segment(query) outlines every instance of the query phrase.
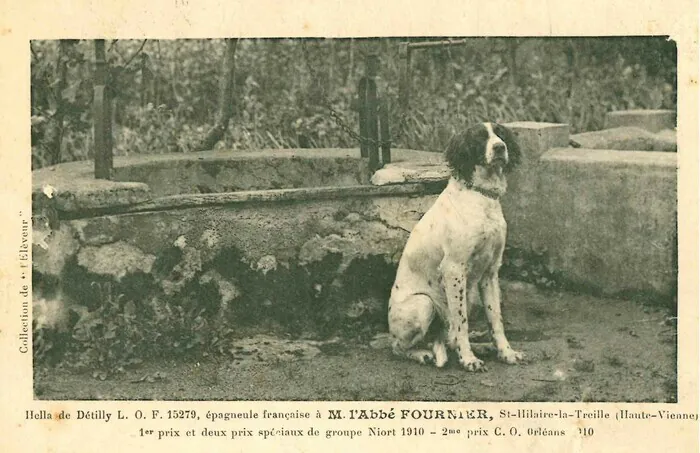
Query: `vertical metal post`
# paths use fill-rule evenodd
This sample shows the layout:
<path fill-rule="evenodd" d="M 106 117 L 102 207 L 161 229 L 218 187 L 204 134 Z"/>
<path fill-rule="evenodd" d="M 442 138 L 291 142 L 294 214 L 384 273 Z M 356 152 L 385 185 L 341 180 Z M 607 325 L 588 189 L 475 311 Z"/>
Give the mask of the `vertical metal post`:
<path fill-rule="evenodd" d="M 107 85 L 107 64 L 105 54 L 105 41 L 99 39 L 95 41 L 95 58 L 96 64 L 94 88 L 93 113 L 94 151 L 94 168 L 95 178 L 100 179 L 110 179 L 113 167 L 112 144 L 111 115 L 111 102 Z"/>
<path fill-rule="evenodd" d="M 379 154 L 378 105 L 376 78 L 378 72 L 379 60 L 378 55 L 373 54 L 366 56 L 366 61 L 365 76 L 362 77 L 358 85 L 359 114 L 359 118 L 361 142 L 361 157 L 365 158 L 369 158 L 369 167 L 372 172 L 379 168 Z"/>
<path fill-rule="evenodd" d="M 378 116 L 379 104 L 378 100 L 376 79 L 379 67 L 379 59 L 377 55 L 372 54 L 367 56 L 366 61 L 366 76 L 367 80 L 366 91 L 366 105 L 367 111 L 365 119 L 367 124 L 366 129 L 369 140 L 368 146 L 369 156 L 369 167 L 372 172 L 376 171 L 379 167 L 379 139 Z"/>
<path fill-rule="evenodd" d="M 379 114 L 380 135 L 382 144 L 382 165 L 385 165 L 391 162 L 391 140 L 389 120 L 389 115 L 388 113 L 389 107 L 386 100 L 380 101 Z"/>
<path fill-rule="evenodd" d="M 367 89 L 368 81 L 367 77 L 362 77 L 358 84 L 358 103 L 357 107 L 358 109 L 359 131 L 361 139 L 360 146 L 361 158 L 367 158 L 369 154 L 367 142 L 368 133 L 367 132 L 367 122 L 366 118 L 367 114 Z"/>

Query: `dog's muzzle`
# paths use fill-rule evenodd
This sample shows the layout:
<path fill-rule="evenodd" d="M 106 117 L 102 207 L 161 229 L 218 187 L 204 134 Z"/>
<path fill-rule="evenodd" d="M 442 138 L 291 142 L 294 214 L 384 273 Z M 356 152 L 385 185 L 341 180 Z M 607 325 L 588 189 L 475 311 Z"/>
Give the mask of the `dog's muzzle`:
<path fill-rule="evenodd" d="M 497 164 L 506 165 L 508 162 L 508 155 L 507 148 L 505 144 L 501 142 L 497 143 L 494 143 L 492 149 L 493 152 L 491 162 L 493 164 Z"/>

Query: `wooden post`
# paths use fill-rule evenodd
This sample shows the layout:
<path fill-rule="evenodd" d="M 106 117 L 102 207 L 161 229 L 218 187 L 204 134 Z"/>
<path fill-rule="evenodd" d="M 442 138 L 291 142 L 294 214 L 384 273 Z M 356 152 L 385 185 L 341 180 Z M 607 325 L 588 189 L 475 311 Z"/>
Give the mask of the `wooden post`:
<path fill-rule="evenodd" d="M 94 151 L 94 168 L 95 178 L 100 179 L 111 179 L 111 175 L 113 166 L 112 145 L 111 110 L 111 102 L 109 92 L 107 85 L 107 64 L 105 54 L 105 41 L 99 39 L 95 41 L 95 58 L 96 64 L 94 88 L 93 113 Z"/>

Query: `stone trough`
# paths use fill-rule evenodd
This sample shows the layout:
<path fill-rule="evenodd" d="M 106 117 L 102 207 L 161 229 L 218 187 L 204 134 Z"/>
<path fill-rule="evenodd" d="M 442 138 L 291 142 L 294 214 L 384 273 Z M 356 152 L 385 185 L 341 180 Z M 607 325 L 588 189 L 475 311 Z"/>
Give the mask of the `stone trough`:
<path fill-rule="evenodd" d="M 208 316 L 229 316 L 239 325 L 283 326 L 298 331 L 334 331 L 354 320 L 384 322 L 383 313 L 396 265 L 410 230 L 444 186 L 447 174 L 440 154 L 407 150 L 393 150 L 394 162 L 421 163 L 422 168 L 434 167 L 437 174 L 433 181 L 382 186 L 371 185 L 366 163 L 355 149 L 318 149 L 314 150 L 275 150 L 248 152 L 210 152 L 169 155 L 124 157 L 115 159 L 114 181 L 94 180 L 90 162 L 69 163 L 35 171 L 33 177 L 34 238 L 33 256 L 34 298 L 65 311 L 66 304 L 94 310 L 107 296 L 132 301 L 138 306 L 161 300 L 199 306 Z"/>

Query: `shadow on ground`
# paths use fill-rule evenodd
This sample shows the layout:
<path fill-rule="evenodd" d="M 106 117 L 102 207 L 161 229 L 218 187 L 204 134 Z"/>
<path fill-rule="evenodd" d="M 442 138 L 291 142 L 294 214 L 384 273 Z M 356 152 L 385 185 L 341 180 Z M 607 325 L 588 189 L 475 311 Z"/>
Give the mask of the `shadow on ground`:
<path fill-rule="evenodd" d="M 632 301 L 606 299 L 569 293 L 545 292 L 517 283 L 504 283 L 504 313 L 507 333 L 514 347 L 527 353 L 528 362 L 521 365 L 507 365 L 497 362 L 494 357 L 486 357 L 488 372 L 468 373 L 458 368 L 453 360 L 443 369 L 423 366 L 392 357 L 385 334 L 380 334 L 370 341 L 337 339 L 325 342 L 294 340 L 262 335 L 235 340 L 231 349 L 233 359 L 212 358 L 196 363 L 181 361 L 150 362 L 138 369 L 106 381 L 95 380 L 88 374 L 75 374 L 59 370 L 36 370 L 34 383 L 37 398 L 44 400 L 78 399 L 139 400 L 413 400 L 440 401 L 595 401 L 676 402 L 676 321 L 664 311 L 645 307 Z"/>

